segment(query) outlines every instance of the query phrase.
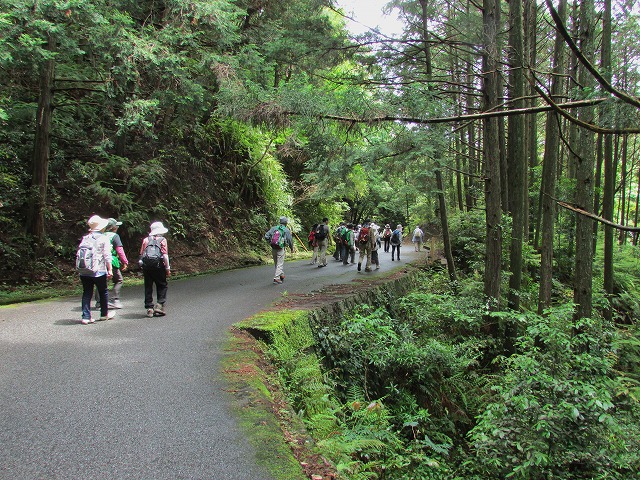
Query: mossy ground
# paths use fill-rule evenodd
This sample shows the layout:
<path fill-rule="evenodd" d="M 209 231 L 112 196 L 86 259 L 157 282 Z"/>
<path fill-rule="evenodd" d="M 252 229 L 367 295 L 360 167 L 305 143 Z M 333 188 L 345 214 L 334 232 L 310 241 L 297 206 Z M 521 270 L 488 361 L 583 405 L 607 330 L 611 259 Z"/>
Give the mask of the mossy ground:
<path fill-rule="evenodd" d="M 266 360 L 262 343 L 242 328 L 272 328 L 264 315 L 257 315 L 255 325 L 250 318 L 242 323 L 243 327 L 232 329 L 226 343 L 225 358 L 222 364 L 222 372 L 228 384 L 228 390 L 233 398 L 234 410 L 247 437 L 256 450 L 258 462 L 266 468 L 276 480 L 293 480 L 310 478 L 319 479 L 335 479 L 333 468 L 314 450 L 312 441 L 306 433 L 300 418 L 292 412 L 283 395 L 283 390 L 273 365 Z"/>

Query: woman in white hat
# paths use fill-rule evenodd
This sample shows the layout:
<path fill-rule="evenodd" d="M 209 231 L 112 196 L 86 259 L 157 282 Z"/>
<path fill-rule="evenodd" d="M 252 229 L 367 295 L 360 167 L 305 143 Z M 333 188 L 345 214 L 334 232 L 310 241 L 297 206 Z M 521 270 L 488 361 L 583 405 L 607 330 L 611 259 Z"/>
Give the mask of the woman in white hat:
<path fill-rule="evenodd" d="M 139 262 L 144 274 L 145 306 L 147 317 L 162 316 L 166 314 L 165 306 L 168 287 L 167 277 L 171 275 L 168 251 L 168 244 L 166 238 L 162 236 L 167 233 L 168 229 L 160 222 L 155 222 L 150 225 L 150 233 L 142 242 Z M 153 296 L 153 287 L 155 283 L 157 301 L 154 305 Z"/>
<path fill-rule="evenodd" d="M 108 220 L 94 214 L 88 221 L 89 233 L 82 238 L 76 257 L 76 265 L 83 286 L 81 323 L 86 325 L 95 322 L 91 315 L 91 301 L 95 285 L 99 295 L 101 314 L 99 320 L 112 319 L 116 312 L 108 312 L 108 279 L 112 277 L 111 249 L 109 239 L 104 233 Z"/>

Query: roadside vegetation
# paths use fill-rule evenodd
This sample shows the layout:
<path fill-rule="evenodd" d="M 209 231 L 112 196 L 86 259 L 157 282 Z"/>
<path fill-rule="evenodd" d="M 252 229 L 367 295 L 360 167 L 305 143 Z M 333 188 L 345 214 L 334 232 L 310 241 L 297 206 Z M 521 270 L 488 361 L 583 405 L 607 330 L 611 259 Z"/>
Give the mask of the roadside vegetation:
<path fill-rule="evenodd" d="M 335 318 L 311 324 L 311 332 L 286 326 L 286 335 L 265 338 L 264 353 L 272 361 L 291 408 L 302 419 L 320 454 L 333 464 L 340 479 L 513 479 L 552 478 L 562 479 L 635 478 L 640 468 L 640 371 L 637 366 L 640 353 L 640 337 L 634 322 L 612 322 L 599 315 L 573 323 L 574 308 L 565 301 L 539 315 L 535 311 L 495 313 L 491 319 L 503 329 L 511 325 L 519 332 L 513 355 L 503 355 L 504 346 L 486 331 L 486 308 L 477 279 L 472 273 L 454 284 L 441 268 L 422 270 L 416 288 L 400 298 L 383 297 L 374 305 L 361 305 Z M 617 258 L 620 265 L 640 262 L 635 247 L 620 248 Z M 570 294 L 570 287 L 557 284 L 558 299 Z M 635 271 L 619 275 L 621 283 L 635 279 Z M 637 298 L 639 291 L 634 288 L 626 293 Z"/>

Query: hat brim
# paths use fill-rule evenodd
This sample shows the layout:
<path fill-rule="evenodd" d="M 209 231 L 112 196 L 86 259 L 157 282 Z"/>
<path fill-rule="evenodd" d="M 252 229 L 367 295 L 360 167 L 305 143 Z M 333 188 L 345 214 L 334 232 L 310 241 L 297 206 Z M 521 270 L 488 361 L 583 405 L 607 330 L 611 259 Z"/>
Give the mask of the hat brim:
<path fill-rule="evenodd" d="M 150 235 L 159 235 L 164 234 L 168 232 L 168 230 L 165 226 L 164 228 L 158 228 L 150 231 Z"/>
<path fill-rule="evenodd" d="M 103 220 L 99 222 L 92 226 L 91 227 L 91 231 L 100 231 L 106 228 L 108 224 L 108 220 L 106 219 L 101 219 Z"/>

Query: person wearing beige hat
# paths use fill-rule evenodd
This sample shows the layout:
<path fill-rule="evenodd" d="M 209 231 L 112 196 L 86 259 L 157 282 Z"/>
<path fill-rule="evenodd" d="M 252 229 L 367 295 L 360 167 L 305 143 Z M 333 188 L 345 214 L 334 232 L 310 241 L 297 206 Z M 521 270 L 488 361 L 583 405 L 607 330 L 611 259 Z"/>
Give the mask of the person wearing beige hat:
<path fill-rule="evenodd" d="M 160 222 L 153 222 L 150 226 L 150 231 L 148 236 L 142 241 L 139 263 L 143 270 L 145 298 L 144 302 L 147 317 L 162 316 L 166 315 L 165 305 L 167 296 L 168 286 L 167 278 L 171 275 L 167 240 L 163 235 L 167 233 L 168 229 Z M 153 296 L 153 288 L 155 284 L 157 302 L 154 305 Z"/>
<path fill-rule="evenodd" d="M 82 301 L 82 312 L 81 323 L 86 325 L 95 322 L 91 315 L 91 300 L 93 295 L 94 287 L 97 289 L 101 303 L 99 320 L 106 320 L 114 317 L 115 312 L 108 312 L 108 280 L 112 275 L 111 249 L 109 239 L 104 233 L 108 220 L 94 214 L 88 221 L 89 233 L 82 238 L 76 257 L 76 266 L 79 272 L 83 288 Z"/>

